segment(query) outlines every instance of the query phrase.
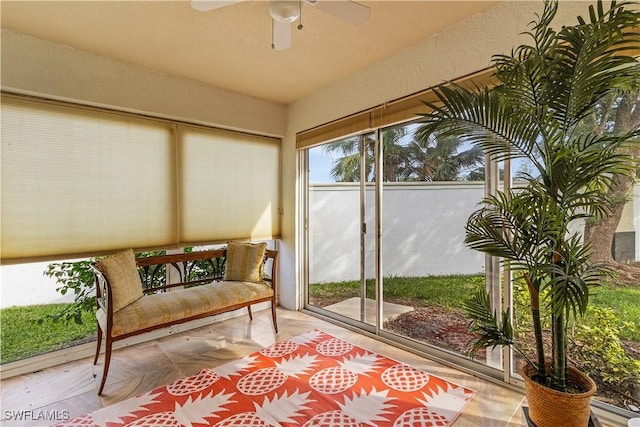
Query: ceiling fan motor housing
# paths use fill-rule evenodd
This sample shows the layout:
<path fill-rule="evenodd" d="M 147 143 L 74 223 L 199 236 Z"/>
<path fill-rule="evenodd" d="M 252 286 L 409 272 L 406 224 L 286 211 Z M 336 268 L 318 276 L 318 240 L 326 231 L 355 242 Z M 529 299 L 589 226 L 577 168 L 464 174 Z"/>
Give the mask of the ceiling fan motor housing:
<path fill-rule="evenodd" d="M 288 0 L 270 0 L 269 3 L 269 12 L 272 18 L 277 21 L 282 22 L 292 22 L 298 19 L 300 15 L 300 2 L 295 0 L 290 1 Z"/>

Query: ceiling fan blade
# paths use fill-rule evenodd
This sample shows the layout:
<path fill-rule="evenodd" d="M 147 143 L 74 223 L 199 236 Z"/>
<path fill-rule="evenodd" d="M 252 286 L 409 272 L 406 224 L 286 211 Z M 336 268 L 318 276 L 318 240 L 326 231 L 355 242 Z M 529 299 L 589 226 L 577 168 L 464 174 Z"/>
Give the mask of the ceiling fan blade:
<path fill-rule="evenodd" d="M 355 25 L 360 25 L 368 20 L 370 13 L 370 8 L 364 5 L 348 0 L 305 0 L 310 4 L 318 9 Z"/>
<path fill-rule="evenodd" d="M 273 30 L 272 37 L 272 48 L 279 51 L 288 49 L 292 43 L 291 26 L 291 22 L 281 21 L 276 20 L 272 19 Z"/>
<path fill-rule="evenodd" d="M 191 4 L 192 8 L 199 11 L 204 12 L 217 9 L 243 1 L 244 0 L 191 0 Z"/>

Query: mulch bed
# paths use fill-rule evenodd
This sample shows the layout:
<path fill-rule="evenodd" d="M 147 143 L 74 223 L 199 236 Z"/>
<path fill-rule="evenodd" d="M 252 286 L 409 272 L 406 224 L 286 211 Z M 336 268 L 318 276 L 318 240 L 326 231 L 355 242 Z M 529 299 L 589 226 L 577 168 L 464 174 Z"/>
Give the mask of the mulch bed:
<path fill-rule="evenodd" d="M 459 309 L 453 309 L 436 306 L 423 307 L 401 315 L 385 323 L 385 328 L 404 336 L 461 354 L 466 354 L 473 336 L 468 332 L 469 320 L 464 316 L 464 312 Z"/>
<path fill-rule="evenodd" d="M 468 331 L 469 320 L 465 316 L 463 310 L 435 306 L 431 307 L 421 307 L 384 323 L 384 327 L 389 330 L 424 343 L 430 344 L 456 353 L 466 355 L 473 337 Z M 629 405 L 640 406 L 640 384 L 631 384 L 624 386 L 617 384 L 613 386 L 603 382 L 596 376 L 592 376 L 598 387 L 598 400 L 623 408 L 630 408 Z M 640 343 L 629 341 L 622 341 L 623 347 L 630 357 L 640 359 Z M 478 354 L 477 359 L 483 360 L 486 353 L 482 349 Z"/>

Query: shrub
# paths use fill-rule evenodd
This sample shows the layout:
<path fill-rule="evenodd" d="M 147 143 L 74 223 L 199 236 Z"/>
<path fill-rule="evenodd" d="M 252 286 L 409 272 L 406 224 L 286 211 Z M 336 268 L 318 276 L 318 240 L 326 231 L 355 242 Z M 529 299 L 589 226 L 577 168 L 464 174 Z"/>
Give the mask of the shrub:
<path fill-rule="evenodd" d="M 640 382 L 640 360 L 633 359 L 627 356 L 620 339 L 621 332 L 625 329 L 635 330 L 636 326 L 630 322 L 622 322 L 611 308 L 590 307 L 587 311 L 581 322 L 575 324 L 572 330 L 570 344 L 578 358 L 577 362 L 589 374 L 600 377 L 602 381 L 611 384 L 620 384 L 628 382 Z"/>
<path fill-rule="evenodd" d="M 622 321 L 611 308 L 590 305 L 581 320 L 572 319 L 568 337 L 570 351 L 575 357 L 574 362 L 590 375 L 599 377 L 603 382 L 611 384 L 620 384 L 626 382 L 640 382 L 640 361 L 629 357 L 622 346 L 620 336 L 636 334 L 638 328 L 634 323 Z M 524 339 L 526 334 L 532 330 L 532 321 L 530 312 L 526 309 L 528 305 L 529 295 L 527 288 L 523 280 L 513 280 L 513 292 L 514 320 L 516 334 L 520 339 Z M 547 330 L 550 326 L 548 321 L 543 323 L 543 328 Z M 532 350 L 524 342 L 525 350 Z"/>
<path fill-rule="evenodd" d="M 74 302 L 65 306 L 59 311 L 39 319 L 38 322 L 41 323 L 46 319 L 50 319 L 56 321 L 63 320 L 68 322 L 72 320 L 79 325 L 83 322 L 83 313 L 96 311 L 96 297 L 93 274 L 90 268 L 91 260 L 81 260 L 83 261 L 53 263 L 48 265 L 43 274 L 49 277 L 55 278 L 56 282 L 60 286 L 55 290 L 63 296 L 70 292 L 74 292 Z"/>

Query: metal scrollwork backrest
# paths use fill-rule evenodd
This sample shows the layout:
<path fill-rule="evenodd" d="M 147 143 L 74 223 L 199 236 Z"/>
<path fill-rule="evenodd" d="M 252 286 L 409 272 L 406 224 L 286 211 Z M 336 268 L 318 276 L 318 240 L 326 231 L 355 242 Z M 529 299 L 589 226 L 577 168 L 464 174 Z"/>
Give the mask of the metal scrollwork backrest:
<path fill-rule="evenodd" d="M 165 291 L 176 284 L 181 284 L 187 287 L 195 286 L 214 281 L 223 280 L 226 259 L 223 254 L 219 253 L 212 258 L 178 260 L 171 262 L 159 264 L 144 265 L 140 265 L 138 269 L 145 293 L 152 293 Z"/>

